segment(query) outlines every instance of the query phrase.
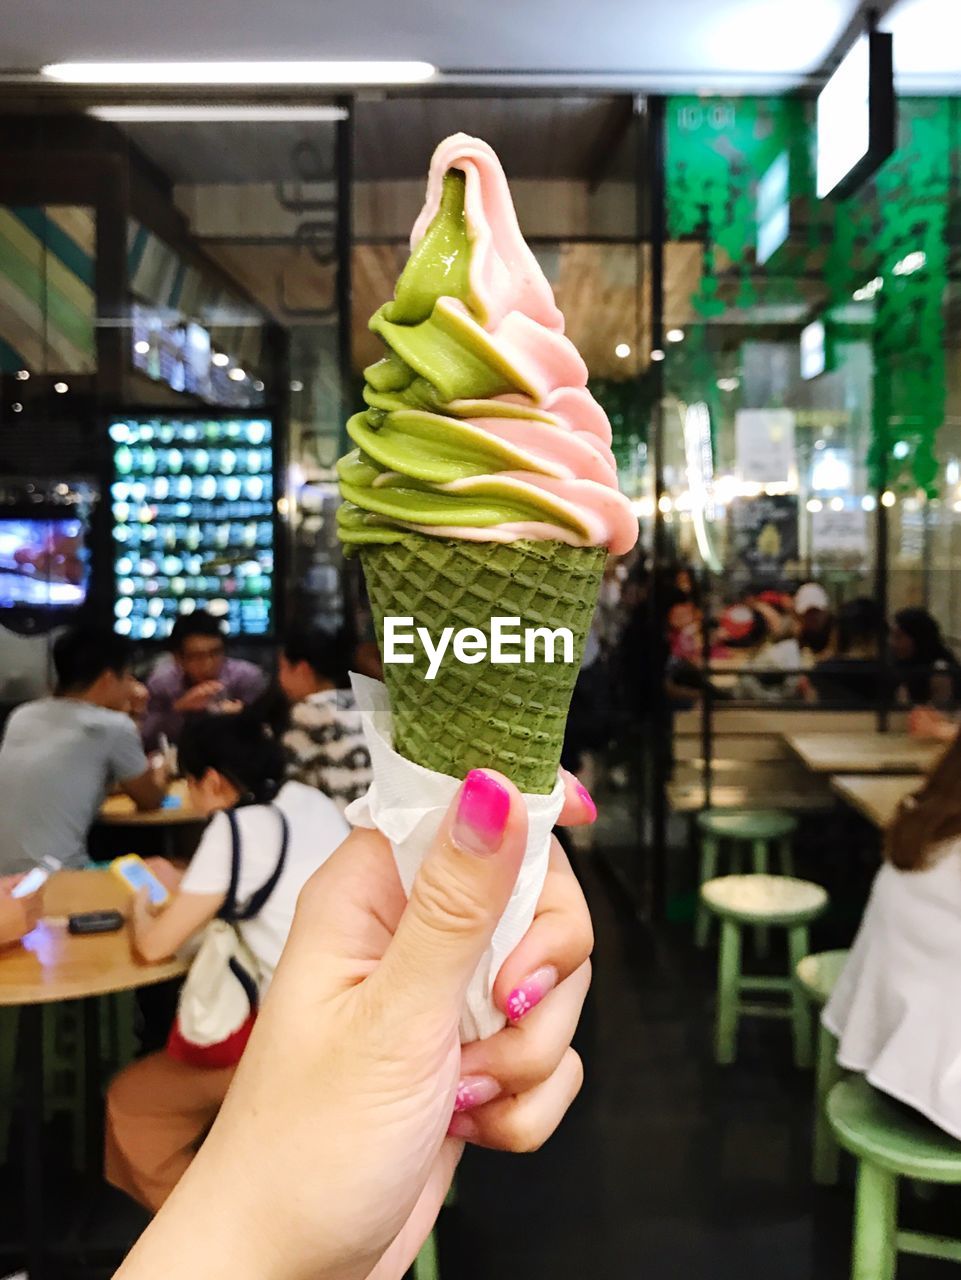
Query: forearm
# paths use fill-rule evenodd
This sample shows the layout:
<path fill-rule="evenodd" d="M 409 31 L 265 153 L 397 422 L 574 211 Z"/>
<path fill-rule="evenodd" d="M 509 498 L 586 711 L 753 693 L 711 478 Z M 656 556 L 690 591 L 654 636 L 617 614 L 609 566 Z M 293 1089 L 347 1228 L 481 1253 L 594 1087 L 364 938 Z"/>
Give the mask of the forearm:
<path fill-rule="evenodd" d="M 229 1116 L 222 1113 L 189 1169 L 115 1275 L 115 1280 L 155 1280 L 155 1276 L 189 1274 L 199 1280 L 365 1280 L 378 1262 L 377 1255 L 336 1259 L 337 1243 L 331 1240 L 327 1264 L 318 1266 L 315 1252 L 309 1270 L 305 1271 L 298 1243 L 287 1238 L 272 1206 L 266 1205 L 258 1176 L 250 1176 L 250 1171 L 259 1168 L 270 1153 L 260 1150 L 245 1152 Z M 322 1152 L 318 1152 L 317 1180 L 306 1192 L 316 1204 L 318 1218 L 322 1219 L 330 1188 L 325 1188 Z"/>

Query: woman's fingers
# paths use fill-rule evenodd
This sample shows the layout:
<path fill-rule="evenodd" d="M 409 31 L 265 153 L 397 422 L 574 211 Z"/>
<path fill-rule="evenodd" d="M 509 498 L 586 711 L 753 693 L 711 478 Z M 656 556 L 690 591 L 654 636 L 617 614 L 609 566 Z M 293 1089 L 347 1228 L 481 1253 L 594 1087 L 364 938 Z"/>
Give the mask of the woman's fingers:
<path fill-rule="evenodd" d="M 560 826 L 576 826 L 592 824 L 596 819 L 597 815 L 596 806 L 589 792 L 575 776 L 566 770 L 560 769 L 560 775 L 565 785 L 564 803 L 557 821 Z"/>
<path fill-rule="evenodd" d="M 582 965 L 593 949 L 593 931 L 587 904 L 565 854 L 556 840 L 552 840 L 548 872 L 531 927 L 500 969 L 492 991 L 495 1004 L 506 1013 L 511 1022 L 518 1022 L 554 988 Z"/>
<path fill-rule="evenodd" d="M 579 1091 L 583 1080 L 583 1067 L 580 1059 L 573 1049 L 568 1048 L 556 1070 L 546 1081 L 521 1095 L 497 1099 L 473 1111 L 455 1114 L 449 1128 L 449 1134 L 483 1147 L 514 1152 L 529 1152 L 537 1150 L 553 1133 Z"/>
<path fill-rule="evenodd" d="M 511 1025 L 487 1039 L 463 1046 L 461 1057 L 461 1089 L 459 1095 L 461 1106 L 469 1106 L 472 1094 L 482 1099 L 494 1081 L 503 1095 L 521 1094 L 533 1089 L 553 1074 L 563 1059 L 573 1037 L 590 984 L 591 974 L 590 961 L 585 961 L 573 974 L 558 986 L 543 1003 L 518 1025 Z"/>

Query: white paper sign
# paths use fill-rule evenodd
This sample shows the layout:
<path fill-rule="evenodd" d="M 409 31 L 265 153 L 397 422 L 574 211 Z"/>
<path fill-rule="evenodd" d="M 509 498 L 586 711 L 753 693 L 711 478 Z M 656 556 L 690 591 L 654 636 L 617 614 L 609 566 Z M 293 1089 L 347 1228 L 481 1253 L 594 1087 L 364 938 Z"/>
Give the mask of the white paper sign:
<path fill-rule="evenodd" d="M 785 409 L 742 409 L 737 412 L 735 428 L 736 472 L 739 479 L 744 482 L 763 484 L 784 484 L 790 482 L 795 465 L 794 436 L 795 416 L 793 411 Z"/>
<path fill-rule="evenodd" d="M 812 516 L 811 530 L 812 550 L 815 555 L 853 555 L 866 556 L 868 551 L 868 532 L 867 513 L 858 508 L 835 511 L 826 507 Z"/>

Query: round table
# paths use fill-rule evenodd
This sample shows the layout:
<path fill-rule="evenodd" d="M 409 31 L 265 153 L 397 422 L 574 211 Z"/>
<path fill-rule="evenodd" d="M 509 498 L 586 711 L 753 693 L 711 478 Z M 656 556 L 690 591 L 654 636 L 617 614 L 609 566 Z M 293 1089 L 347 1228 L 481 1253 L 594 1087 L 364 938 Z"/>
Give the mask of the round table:
<path fill-rule="evenodd" d="M 100 870 L 64 871 L 53 874 L 44 889 L 44 919 L 20 946 L 0 952 L 0 1006 L 20 1006 L 25 1070 L 25 1230 L 28 1270 L 31 1280 L 42 1280 L 46 1277 L 43 1217 L 43 1047 L 41 1006 L 47 1003 L 101 996 L 159 983 L 185 974 L 189 962 L 177 958 L 157 964 L 145 964 L 134 956 L 128 925 L 113 933 L 77 936 L 67 933 L 66 917 L 72 913 L 109 909 L 124 909 L 131 899 L 128 890 L 112 873 Z M 95 1005 L 91 1002 L 85 1008 L 86 1047 L 94 1069 L 87 1072 L 88 1081 L 96 1081 L 99 1052 L 99 1029 Z"/>
<path fill-rule="evenodd" d="M 139 810 L 129 796 L 122 794 L 112 795 L 105 800 L 99 812 L 97 820 L 101 825 L 123 827 L 153 827 L 163 829 L 164 855 L 172 858 L 176 851 L 173 837 L 176 829 L 186 825 L 204 823 L 207 817 L 191 806 L 186 782 L 179 780 L 171 784 L 167 796 L 176 802 L 172 806 L 149 810 Z"/>

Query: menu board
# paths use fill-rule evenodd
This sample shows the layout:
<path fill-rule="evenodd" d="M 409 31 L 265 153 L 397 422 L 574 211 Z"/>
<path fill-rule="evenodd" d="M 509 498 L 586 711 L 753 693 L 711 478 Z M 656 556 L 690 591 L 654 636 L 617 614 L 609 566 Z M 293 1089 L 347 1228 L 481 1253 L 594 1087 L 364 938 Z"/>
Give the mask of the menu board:
<path fill-rule="evenodd" d="M 161 416 L 114 419 L 110 425 L 114 473 L 111 490 L 115 587 L 114 626 L 118 632 L 138 640 L 167 637 L 178 614 L 204 608 L 222 619 L 231 634 L 259 636 L 271 633 L 274 609 L 274 520 L 275 486 L 272 422 L 265 418 Z"/>
<path fill-rule="evenodd" d="M 753 582 L 758 585 L 779 583 L 786 575 L 786 568 L 798 560 L 799 548 L 798 500 L 796 495 L 769 495 L 740 499 L 731 505 L 732 537 L 734 555 L 740 566 L 747 570 Z"/>

